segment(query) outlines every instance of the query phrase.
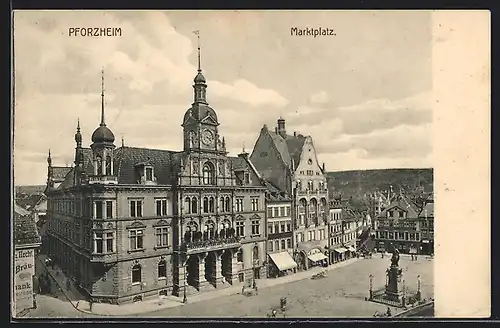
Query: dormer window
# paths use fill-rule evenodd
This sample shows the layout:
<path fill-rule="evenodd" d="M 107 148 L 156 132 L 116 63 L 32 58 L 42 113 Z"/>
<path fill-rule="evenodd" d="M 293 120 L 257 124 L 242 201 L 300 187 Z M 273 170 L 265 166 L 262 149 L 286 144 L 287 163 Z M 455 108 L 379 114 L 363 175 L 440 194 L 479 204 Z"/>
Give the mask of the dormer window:
<path fill-rule="evenodd" d="M 145 177 L 146 181 L 153 181 L 153 168 L 151 167 L 146 167 L 145 170 Z"/>
<path fill-rule="evenodd" d="M 138 183 L 143 184 L 155 184 L 156 182 L 156 178 L 154 172 L 154 168 L 152 164 L 148 162 L 144 163 L 139 163 L 135 165 L 136 167 L 137 172 L 138 176 Z"/>
<path fill-rule="evenodd" d="M 105 168 L 106 166 L 106 175 L 113 175 L 112 168 L 112 161 L 111 156 L 107 156 L 106 159 Z"/>
<path fill-rule="evenodd" d="M 244 177 L 244 182 L 246 185 L 250 184 L 250 174 L 247 172 L 245 172 Z"/>

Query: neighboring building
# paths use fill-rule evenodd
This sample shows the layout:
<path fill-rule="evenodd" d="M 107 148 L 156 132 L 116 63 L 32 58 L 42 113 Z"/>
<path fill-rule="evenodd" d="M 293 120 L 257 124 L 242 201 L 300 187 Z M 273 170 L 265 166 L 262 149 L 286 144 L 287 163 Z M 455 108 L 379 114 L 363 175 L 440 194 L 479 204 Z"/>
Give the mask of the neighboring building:
<path fill-rule="evenodd" d="M 391 243 L 402 253 L 415 254 L 420 252 L 422 232 L 419 216 L 420 211 L 417 206 L 401 194 L 394 197 L 388 207 L 383 210 L 375 220 L 375 232 L 376 246 L 379 251 L 392 252 Z"/>
<path fill-rule="evenodd" d="M 280 189 L 292 195 L 292 215 L 295 246 L 295 259 L 300 269 L 306 269 L 312 266 L 327 263 L 328 243 L 327 225 L 328 219 L 328 193 L 324 163 L 321 167 L 318 161 L 312 138 L 295 133 L 291 135 L 286 133 L 285 119 L 281 118 L 277 122 L 277 126 L 272 132 L 265 124 L 261 129 L 260 134 L 256 142 L 250 159 L 264 179 L 272 183 Z"/>
<path fill-rule="evenodd" d="M 74 168 L 68 168 L 63 180 L 52 163 L 50 153 L 48 159 L 48 234 L 49 252 L 67 274 L 85 290 L 93 302 L 123 303 L 172 294 L 178 296 L 221 288 L 266 276 L 266 230 L 265 187 L 245 152 L 234 158 L 227 155 L 225 140 L 219 134 L 219 123 L 216 112 L 206 102 L 206 79 L 200 69 L 194 80 L 194 102 L 186 112 L 182 123 L 184 144 L 184 150 L 176 151 L 128 147 L 115 148 L 115 137 L 104 121 L 104 91 L 102 97 L 100 126 L 93 132 L 91 148 L 83 148 L 79 124 L 75 138 L 76 146 Z"/>
<path fill-rule="evenodd" d="M 434 254 L 434 202 L 432 198 L 429 198 L 423 209 L 419 215 L 420 228 L 421 232 L 421 253 L 429 255 Z"/>
<path fill-rule="evenodd" d="M 348 259 L 354 257 L 356 253 L 356 245 L 358 234 L 361 230 L 362 225 L 364 220 L 363 216 L 359 213 L 349 208 L 344 208 L 342 212 L 342 220 L 341 224 L 342 234 L 342 245 L 346 250 L 344 259 Z"/>
<path fill-rule="evenodd" d="M 17 316 L 21 311 L 33 308 L 34 304 L 34 296 L 36 292 L 35 261 L 35 256 L 41 243 L 36 224 L 33 217 L 30 212 L 15 204 L 14 203 L 13 222 L 13 248 L 14 253 L 13 260 L 13 273 L 14 279 L 12 300 L 13 314 Z"/>
<path fill-rule="evenodd" d="M 268 189 L 266 196 L 267 222 L 267 240 L 268 268 L 268 277 L 276 277 L 295 272 L 298 264 L 293 260 L 293 226 L 291 214 L 292 200 L 286 193 L 280 190 L 270 182 L 265 182 Z"/>
<path fill-rule="evenodd" d="M 335 263 L 340 262 L 346 259 L 346 253 L 348 251 L 343 245 L 342 215 L 342 209 L 343 207 L 340 198 L 334 200 L 330 203 L 329 218 L 329 261 L 331 264 Z"/>

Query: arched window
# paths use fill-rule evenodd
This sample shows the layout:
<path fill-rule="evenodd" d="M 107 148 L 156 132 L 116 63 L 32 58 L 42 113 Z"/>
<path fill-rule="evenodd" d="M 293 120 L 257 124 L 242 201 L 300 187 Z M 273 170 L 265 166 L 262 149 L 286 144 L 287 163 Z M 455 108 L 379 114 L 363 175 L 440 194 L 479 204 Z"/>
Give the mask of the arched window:
<path fill-rule="evenodd" d="M 207 234 L 207 238 L 210 239 L 214 238 L 215 236 L 215 224 L 212 220 L 208 220 L 206 223 L 205 229 Z"/>
<path fill-rule="evenodd" d="M 311 191 L 315 188 L 314 187 L 313 181 L 308 181 L 308 190 Z"/>
<path fill-rule="evenodd" d="M 279 250 L 280 248 L 279 249 L 280 245 L 278 240 L 276 240 L 275 243 L 275 250 Z"/>
<path fill-rule="evenodd" d="M 132 271 L 132 284 L 140 284 L 141 282 L 142 269 L 140 264 L 137 264 L 133 266 Z"/>
<path fill-rule="evenodd" d="M 224 197 L 222 197 L 220 198 L 220 202 L 219 209 L 220 207 L 220 212 L 224 212 L 225 210 L 225 201 Z"/>
<path fill-rule="evenodd" d="M 209 202 L 208 197 L 204 197 L 203 200 L 203 211 L 204 213 L 208 213 L 209 209 Z"/>
<path fill-rule="evenodd" d="M 286 247 L 285 240 L 281 240 L 281 248 L 283 251 Z"/>
<path fill-rule="evenodd" d="M 97 156 L 96 159 L 96 174 L 98 175 L 102 175 L 102 158 L 99 156 Z"/>
<path fill-rule="evenodd" d="M 195 221 L 190 221 L 189 223 L 188 221 L 186 228 L 186 232 L 184 236 L 184 241 L 187 242 L 193 242 L 195 239 L 196 234 L 198 231 L 198 226 Z"/>
<path fill-rule="evenodd" d="M 196 214 L 198 213 L 198 206 L 197 197 L 192 197 L 191 200 L 191 213 Z"/>
<path fill-rule="evenodd" d="M 106 159 L 106 164 L 105 162 L 106 170 L 106 175 L 111 175 L 113 174 L 112 169 L 112 163 L 111 156 L 107 156 Z"/>
<path fill-rule="evenodd" d="M 214 197 L 210 197 L 209 200 L 209 211 L 210 213 L 214 213 L 215 211 L 215 201 Z"/>
<path fill-rule="evenodd" d="M 206 185 L 210 184 L 214 184 L 214 166 L 209 162 L 208 162 L 203 165 L 203 183 Z"/>
<path fill-rule="evenodd" d="M 192 213 L 191 210 L 191 199 L 190 197 L 186 197 L 185 200 L 185 213 L 188 214 Z"/>
<path fill-rule="evenodd" d="M 231 204 L 230 199 L 231 198 L 227 197 L 225 199 L 225 210 L 226 212 L 230 212 L 231 210 Z"/>
<path fill-rule="evenodd" d="M 158 279 L 166 279 L 167 277 L 167 270 L 166 261 L 164 260 L 160 260 L 158 264 Z"/>

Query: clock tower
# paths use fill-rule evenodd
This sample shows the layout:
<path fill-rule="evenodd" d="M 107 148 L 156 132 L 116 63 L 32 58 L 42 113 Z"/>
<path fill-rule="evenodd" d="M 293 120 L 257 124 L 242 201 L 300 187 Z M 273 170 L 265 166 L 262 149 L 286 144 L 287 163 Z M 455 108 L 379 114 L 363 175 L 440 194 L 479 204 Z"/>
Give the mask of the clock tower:
<path fill-rule="evenodd" d="M 219 122 L 215 110 L 210 107 L 206 99 L 206 95 L 207 85 L 206 80 L 202 72 L 200 62 L 200 48 L 198 45 L 198 69 L 197 74 L 194 79 L 194 101 L 189 109 L 185 113 L 182 126 L 184 135 L 184 151 L 196 151 L 211 152 L 226 155 L 225 143 L 224 139 L 221 140 L 218 131 Z"/>

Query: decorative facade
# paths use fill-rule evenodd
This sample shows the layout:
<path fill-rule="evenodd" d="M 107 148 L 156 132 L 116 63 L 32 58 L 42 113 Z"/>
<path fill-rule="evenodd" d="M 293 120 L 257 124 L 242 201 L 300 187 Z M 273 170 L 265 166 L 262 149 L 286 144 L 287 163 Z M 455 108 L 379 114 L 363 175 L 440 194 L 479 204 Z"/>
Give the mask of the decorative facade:
<path fill-rule="evenodd" d="M 47 191 L 48 199 L 48 239 L 50 255 L 87 294 L 92 301 L 118 304 L 166 295 L 183 296 L 221 288 L 266 276 L 266 230 L 265 186 L 245 152 L 235 157 L 228 156 L 224 139 L 219 133 L 219 122 L 215 110 L 209 106 L 206 97 L 207 84 L 200 67 L 193 83 L 194 101 L 185 114 L 182 122 L 184 150 L 176 151 L 129 147 L 115 147 L 113 134 L 104 121 L 104 90 L 102 96 L 100 125 L 93 133 L 90 148 L 83 148 L 79 123 L 75 137 L 76 146 L 74 167 L 68 169 L 62 181 L 56 180 L 55 171 L 49 154 Z"/>
<path fill-rule="evenodd" d="M 291 135 L 286 133 L 285 119 L 280 118 L 274 131 L 269 130 L 267 124 L 263 126 L 256 142 L 250 159 L 264 179 L 272 183 L 280 189 L 292 195 L 292 215 L 294 235 L 294 258 L 298 265 L 299 270 L 307 269 L 312 266 L 326 262 L 327 256 L 323 254 L 328 252 L 328 232 L 327 228 L 328 216 L 328 191 L 324 163 L 321 167 L 318 161 L 312 138 L 295 133 Z"/>
<path fill-rule="evenodd" d="M 268 189 L 266 195 L 267 223 L 267 235 L 268 273 L 269 277 L 276 277 L 291 273 L 296 272 L 297 264 L 293 258 L 294 245 L 293 240 L 292 203 L 292 199 L 285 192 L 281 191 L 270 182 L 265 182 Z"/>
<path fill-rule="evenodd" d="M 400 194 L 393 197 L 389 206 L 382 211 L 374 221 L 376 246 L 379 251 L 391 251 L 391 244 L 398 249 L 401 253 L 412 254 L 419 254 L 424 253 L 431 254 L 433 251 L 433 238 L 434 234 L 433 227 L 434 220 L 433 215 L 433 203 L 432 199 L 427 200 L 425 206 L 421 209 L 404 195 Z"/>

